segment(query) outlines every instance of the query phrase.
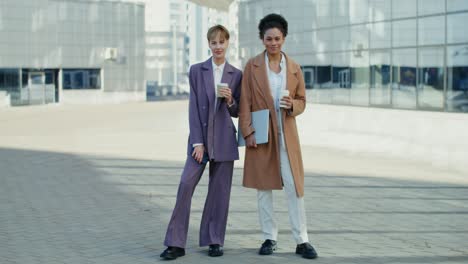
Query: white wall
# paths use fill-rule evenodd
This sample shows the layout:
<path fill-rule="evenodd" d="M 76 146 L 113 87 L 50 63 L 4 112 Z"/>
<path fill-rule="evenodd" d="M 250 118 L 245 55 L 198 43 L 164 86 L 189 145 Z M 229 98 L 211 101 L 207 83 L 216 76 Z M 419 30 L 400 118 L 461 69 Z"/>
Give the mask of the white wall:
<path fill-rule="evenodd" d="M 306 111 L 297 118 L 297 122 L 302 145 L 326 147 L 355 152 L 373 153 L 376 155 L 431 162 L 434 166 L 468 173 L 468 115 L 461 113 L 428 112 L 360 107 L 307 104 Z"/>

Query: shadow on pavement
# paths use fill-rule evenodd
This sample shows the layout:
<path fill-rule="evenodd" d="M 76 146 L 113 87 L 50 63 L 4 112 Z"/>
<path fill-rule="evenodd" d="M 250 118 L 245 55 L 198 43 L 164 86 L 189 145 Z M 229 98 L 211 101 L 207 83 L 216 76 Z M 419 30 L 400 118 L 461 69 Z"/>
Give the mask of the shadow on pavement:
<path fill-rule="evenodd" d="M 183 162 L 131 159 L 97 155 L 74 154 L 0 148 L 0 263 L 152 263 L 159 258 L 166 227 L 173 207 Z M 306 174 L 305 196 L 309 235 L 321 256 L 315 263 L 436 263 L 468 261 L 468 186 L 449 184 L 354 176 Z M 279 251 L 270 257 L 257 256 L 257 248 L 262 241 L 256 208 L 256 191 L 242 187 L 242 169 L 235 169 L 230 211 L 223 262 L 254 263 L 260 262 L 277 263 L 304 261 L 294 254 L 295 244 L 291 237 L 287 210 L 283 193 L 275 191 L 275 205 L 279 228 Z M 182 259 L 188 264 L 220 260 L 206 257 L 206 250 L 198 247 L 198 230 L 206 193 L 207 178 L 205 173 L 193 197 L 187 256 Z"/>

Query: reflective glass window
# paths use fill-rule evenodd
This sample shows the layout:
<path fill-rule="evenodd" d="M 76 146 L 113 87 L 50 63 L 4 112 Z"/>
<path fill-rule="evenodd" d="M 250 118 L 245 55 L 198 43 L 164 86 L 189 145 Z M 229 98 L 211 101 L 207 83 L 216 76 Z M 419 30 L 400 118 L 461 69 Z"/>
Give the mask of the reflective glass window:
<path fill-rule="evenodd" d="M 332 94 L 332 102 L 340 104 L 350 104 L 351 75 L 350 62 L 351 52 L 341 52 L 333 54 L 332 80 L 331 86 L 333 91 Z"/>
<path fill-rule="evenodd" d="M 316 0 L 317 8 L 316 6 L 315 12 L 317 19 L 317 26 L 320 27 L 328 27 L 332 25 L 332 17 L 333 17 L 332 13 L 332 9 L 331 4 L 332 6 L 332 1 L 328 0 Z"/>
<path fill-rule="evenodd" d="M 451 14 L 447 16 L 447 42 L 449 43 L 453 43 L 468 42 L 468 35 L 466 25 L 466 21 L 468 21 L 468 13 L 462 13 L 458 14 Z"/>
<path fill-rule="evenodd" d="M 352 105 L 356 105 L 365 106 L 369 105 L 369 55 L 368 51 L 362 51 L 358 50 L 352 52 L 350 68 L 351 70 L 351 87 L 350 102 Z"/>
<path fill-rule="evenodd" d="M 443 0 L 418 0 L 418 15 L 425 15 L 441 13 L 445 13 L 445 1 Z"/>
<path fill-rule="evenodd" d="M 350 47 L 354 50 L 359 50 L 368 49 L 369 41 L 369 35 L 368 26 L 366 25 L 354 25 L 356 26 L 351 26 L 351 42 L 352 47 Z"/>
<path fill-rule="evenodd" d="M 393 18 L 415 17 L 416 15 L 417 0 L 392 0 L 392 10 Z"/>
<path fill-rule="evenodd" d="M 314 96 L 316 102 L 323 103 L 332 103 L 332 98 L 333 96 L 331 86 L 332 81 L 331 74 L 331 65 L 326 66 L 317 66 L 313 67 L 315 79 L 314 80 L 312 93 Z"/>
<path fill-rule="evenodd" d="M 351 12 L 350 5 L 350 1 L 348 0 L 334 0 L 329 2 L 333 2 L 332 7 L 333 5 L 333 13 L 332 17 L 333 21 L 333 25 L 337 26 L 346 25 L 350 24 L 350 10 Z"/>
<path fill-rule="evenodd" d="M 343 51 L 351 49 L 351 42 L 350 27 L 337 27 L 332 30 L 333 34 L 333 42 L 332 42 L 334 51 Z"/>
<path fill-rule="evenodd" d="M 419 41 L 418 39 L 420 45 L 424 45 L 445 44 L 445 16 L 437 16 L 435 17 L 430 17 L 422 18 L 418 20 L 419 26 Z"/>
<path fill-rule="evenodd" d="M 468 112 L 468 45 L 461 45 L 448 47 L 447 48 L 447 110 L 452 111 Z"/>
<path fill-rule="evenodd" d="M 377 105 L 385 105 L 387 106 L 391 104 L 391 91 L 390 87 L 391 81 L 391 54 L 389 50 L 387 51 L 380 51 L 372 52 L 370 56 L 370 104 Z"/>
<path fill-rule="evenodd" d="M 416 49 L 394 49 L 392 53 L 393 64 L 392 67 L 392 105 L 396 108 L 403 108 L 412 109 L 416 108 Z"/>
<path fill-rule="evenodd" d="M 416 20 L 413 19 L 409 20 L 393 21 L 393 46 L 395 47 L 410 46 L 415 46 L 416 44 Z"/>
<path fill-rule="evenodd" d="M 379 23 L 374 23 L 369 25 L 370 27 L 370 44 L 371 48 L 387 48 L 391 47 L 391 26 L 390 22 L 377 22 Z"/>
<path fill-rule="evenodd" d="M 63 69 L 63 89 L 99 89 L 101 85 L 100 69 Z"/>
<path fill-rule="evenodd" d="M 468 1 L 464 0 L 447 0 L 447 11 L 451 12 L 455 11 L 468 10 Z"/>
<path fill-rule="evenodd" d="M 436 108 L 441 110 L 443 107 L 444 79 L 444 50 L 441 46 L 436 48 L 427 48 L 419 49 L 418 64 L 418 108 Z"/>
<path fill-rule="evenodd" d="M 369 21 L 369 5 L 368 0 L 349 0 L 349 4 L 350 22 L 353 24 L 360 23 L 364 23 Z"/>
<path fill-rule="evenodd" d="M 320 30 L 316 31 L 316 38 L 314 39 L 316 43 L 317 48 L 317 52 L 321 52 L 330 51 L 335 47 L 335 43 L 333 39 L 332 30 L 327 29 L 325 30 Z"/>
<path fill-rule="evenodd" d="M 385 0 L 369 0 L 369 4 L 370 20 L 372 21 L 376 21 L 389 20 L 391 17 L 391 1 Z"/>
<path fill-rule="evenodd" d="M 19 86 L 19 70 L 17 69 L 0 69 L 0 90 L 11 92 L 12 91 L 18 90 Z"/>

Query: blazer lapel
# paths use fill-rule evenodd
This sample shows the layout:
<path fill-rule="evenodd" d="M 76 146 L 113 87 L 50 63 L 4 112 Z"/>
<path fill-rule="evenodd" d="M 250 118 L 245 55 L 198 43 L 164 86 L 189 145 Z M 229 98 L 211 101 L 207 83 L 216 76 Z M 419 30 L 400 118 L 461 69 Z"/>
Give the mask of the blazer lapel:
<path fill-rule="evenodd" d="M 270 86 L 267 75 L 267 72 L 264 55 L 265 57 L 265 52 L 260 53 L 262 54 L 257 55 L 257 56 L 254 60 L 253 65 L 255 66 L 253 75 L 255 80 L 257 84 L 257 89 L 259 90 L 267 105 L 270 109 L 275 109 L 274 102 L 274 100 L 271 93 Z"/>
<path fill-rule="evenodd" d="M 215 92 L 213 73 L 211 58 L 210 58 L 202 64 L 203 76 L 205 91 L 207 95 L 210 107 L 208 108 L 213 110 L 212 106 L 214 106 Z"/>

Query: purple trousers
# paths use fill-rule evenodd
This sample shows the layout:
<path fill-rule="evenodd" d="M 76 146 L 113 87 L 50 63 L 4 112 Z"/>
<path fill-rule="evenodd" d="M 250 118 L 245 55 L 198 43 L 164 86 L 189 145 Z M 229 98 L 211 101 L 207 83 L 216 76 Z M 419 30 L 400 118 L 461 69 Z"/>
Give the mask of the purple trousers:
<path fill-rule="evenodd" d="M 213 162 L 209 161 L 209 181 L 208 192 L 205 203 L 200 228 L 199 246 L 207 246 L 213 244 L 224 245 L 224 241 L 228 214 L 234 161 L 218 162 Z M 167 230 L 164 245 L 185 248 L 186 245 L 192 197 L 195 189 L 204 171 L 206 164 L 200 164 L 194 160 L 192 156 L 187 156 L 186 163 L 181 178 L 178 190 L 176 203 Z"/>

